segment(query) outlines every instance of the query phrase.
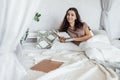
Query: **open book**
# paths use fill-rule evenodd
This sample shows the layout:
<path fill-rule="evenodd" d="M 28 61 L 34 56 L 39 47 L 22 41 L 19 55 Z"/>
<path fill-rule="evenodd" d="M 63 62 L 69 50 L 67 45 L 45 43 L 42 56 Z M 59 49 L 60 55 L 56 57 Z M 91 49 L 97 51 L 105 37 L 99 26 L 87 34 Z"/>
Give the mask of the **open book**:
<path fill-rule="evenodd" d="M 66 41 L 73 41 L 73 39 L 71 38 L 66 38 L 65 42 Z"/>
<path fill-rule="evenodd" d="M 32 67 L 31 68 L 32 70 L 41 71 L 45 72 L 46 73 L 56 69 L 60 67 L 63 63 L 63 62 L 54 61 L 52 60 L 47 59 L 40 61 L 40 62 Z"/>
<path fill-rule="evenodd" d="M 53 31 L 58 38 L 62 37 L 66 38 L 66 41 L 73 41 L 73 40 L 69 35 L 69 34 L 65 32 L 62 32 L 56 31 L 55 30 Z"/>

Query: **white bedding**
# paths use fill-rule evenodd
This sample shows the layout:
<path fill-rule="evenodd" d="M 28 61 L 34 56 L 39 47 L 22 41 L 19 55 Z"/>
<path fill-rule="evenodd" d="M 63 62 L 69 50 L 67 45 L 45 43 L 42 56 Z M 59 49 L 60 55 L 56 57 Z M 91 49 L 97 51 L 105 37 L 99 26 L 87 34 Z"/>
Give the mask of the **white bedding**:
<path fill-rule="evenodd" d="M 117 48 L 111 45 L 109 38 L 107 36 L 106 32 L 102 30 L 93 30 L 93 32 L 94 36 L 88 40 L 84 42 L 83 42 L 78 46 L 71 42 L 69 42 L 61 43 L 57 38 L 53 43 L 53 44 L 51 48 L 53 50 L 65 50 L 80 51 L 85 51 L 87 55 L 90 59 L 101 60 L 99 61 L 104 61 L 113 62 L 111 63 L 116 62 L 120 62 L 120 57 L 119 59 L 120 54 L 120 50 Z"/>
<path fill-rule="evenodd" d="M 92 59 L 97 59 L 98 60 L 112 62 L 112 63 L 115 62 L 120 62 L 120 56 L 119 58 L 120 54 L 120 49 L 117 48 L 109 44 L 104 43 L 100 42 L 86 42 L 80 45 L 85 51 L 88 57 L 90 57 Z"/>
<path fill-rule="evenodd" d="M 110 69 L 106 68 L 105 68 L 97 63 L 94 62 L 88 59 L 84 54 L 84 52 L 71 51 L 65 50 L 43 50 L 39 51 L 39 53 L 29 51 L 23 56 L 28 57 L 33 60 L 32 64 L 27 67 L 26 68 L 27 72 L 28 70 L 28 75 L 27 75 L 25 80 L 118 80 L 118 78 L 117 74 Z M 59 68 L 48 73 L 42 73 L 44 72 L 30 70 L 29 68 L 35 64 L 33 63 L 37 63 L 43 59 L 50 59 L 64 62 L 64 64 Z M 28 63 L 24 58 L 24 65 L 27 65 Z"/>
<path fill-rule="evenodd" d="M 120 50 L 116 48 L 111 45 L 107 36 L 104 31 L 100 30 L 102 31 L 94 31 L 94 36 L 90 39 L 87 41 L 80 44 L 79 46 L 73 45 L 73 43 L 60 43 L 59 40 L 56 39 L 53 44 L 51 49 L 43 50 L 27 50 L 23 51 L 24 57 L 22 62 L 28 73 L 28 75 L 26 75 L 25 80 L 119 80 L 117 74 L 111 69 L 107 67 L 104 67 L 100 65 L 102 63 L 99 61 L 114 63 L 114 62 L 118 63 L 120 60 L 119 55 L 120 57 Z M 52 60 L 64 62 L 64 64 L 59 68 L 48 73 L 46 73 L 38 71 L 34 71 L 30 69 L 31 67 L 39 62 L 44 59 L 50 59 Z M 90 59 L 94 59 L 96 61 L 90 60 L 88 58 L 88 56 Z"/>

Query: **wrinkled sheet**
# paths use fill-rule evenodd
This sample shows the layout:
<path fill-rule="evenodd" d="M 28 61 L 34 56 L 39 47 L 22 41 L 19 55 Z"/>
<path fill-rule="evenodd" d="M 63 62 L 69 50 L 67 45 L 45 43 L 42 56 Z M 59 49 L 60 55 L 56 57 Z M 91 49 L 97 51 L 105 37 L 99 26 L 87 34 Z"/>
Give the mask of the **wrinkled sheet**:
<path fill-rule="evenodd" d="M 90 60 L 85 56 L 84 52 L 71 51 L 61 50 L 44 50 L 39 52 L 31 52 L 30 50 L 29 54 L 25 54 L 25 57 L 28 57 L 33 60 L 33 64 L 28 67 L 27 65 L 26 69 L 28 71 L 28 75 L 26 76 L 25 80 L 118 80 L 118 77 L 116 73 L 112 70 L 108 68 L 106 68 L 102 66 L 98 63 L 97 63 L 94 61 Z M 49 59 L 59 61 L 61 61 L 65 63 L 59 68 L 48 73 L 42 73 L 44 72 L 30 70 L 30 67 L 42 60 L 44 59 Z M 26 60 L 26 64 L 24 61 L 24 65 L 25 65 L 29 64 L 28 63 Z M 26 59 L 22 60 L 25 61 L 25 60 Z"/>
<path fill-rule="evenodd" d="M 86 53 L 89 58 L 92 59 L 104 61 L 107 61 L 113 63 L 115 62 L 118 63 L 120 62 L 120 49 L 119 49 L 115 47 L 110 44 L 105 43 L 101 42 L 85 42 L 81 44 L 80 47 L 82 47 L 82 48 Z"/>

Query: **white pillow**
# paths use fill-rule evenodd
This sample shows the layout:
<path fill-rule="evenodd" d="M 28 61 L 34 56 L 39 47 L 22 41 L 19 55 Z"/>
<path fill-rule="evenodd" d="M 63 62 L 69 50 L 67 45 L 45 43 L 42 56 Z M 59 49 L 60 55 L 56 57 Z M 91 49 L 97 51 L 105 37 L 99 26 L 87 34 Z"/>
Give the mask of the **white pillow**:
<path fill-rule="evenodd" d="M 93 34 L 94 34 L 91 38 L 86 41 L 88 42 L 101 42 L 109 44 L 111 44 L 106 32 L 103 30 L 93 30 Z"/>
<path fill-rule="evenodd" d="M 69 42 L 61 43 L 58 38 L 56 38 L 53 43 L 52 47 L 50 48 L 53 50 L 67 50 L 78 51 L 82 51 L 82 49 L 78 46 L 71 42 Z"/>

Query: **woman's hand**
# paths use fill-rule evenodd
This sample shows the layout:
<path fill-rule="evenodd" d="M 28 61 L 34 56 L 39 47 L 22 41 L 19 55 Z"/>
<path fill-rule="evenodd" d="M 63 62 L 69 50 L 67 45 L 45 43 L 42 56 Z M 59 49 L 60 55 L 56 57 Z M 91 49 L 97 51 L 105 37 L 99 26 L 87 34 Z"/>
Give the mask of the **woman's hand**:
<path fill-rule="evenodd" d="M 63 42 L 64 43 L 66 39 L 63 37 L 59 37 L 60 42 Z"/>

